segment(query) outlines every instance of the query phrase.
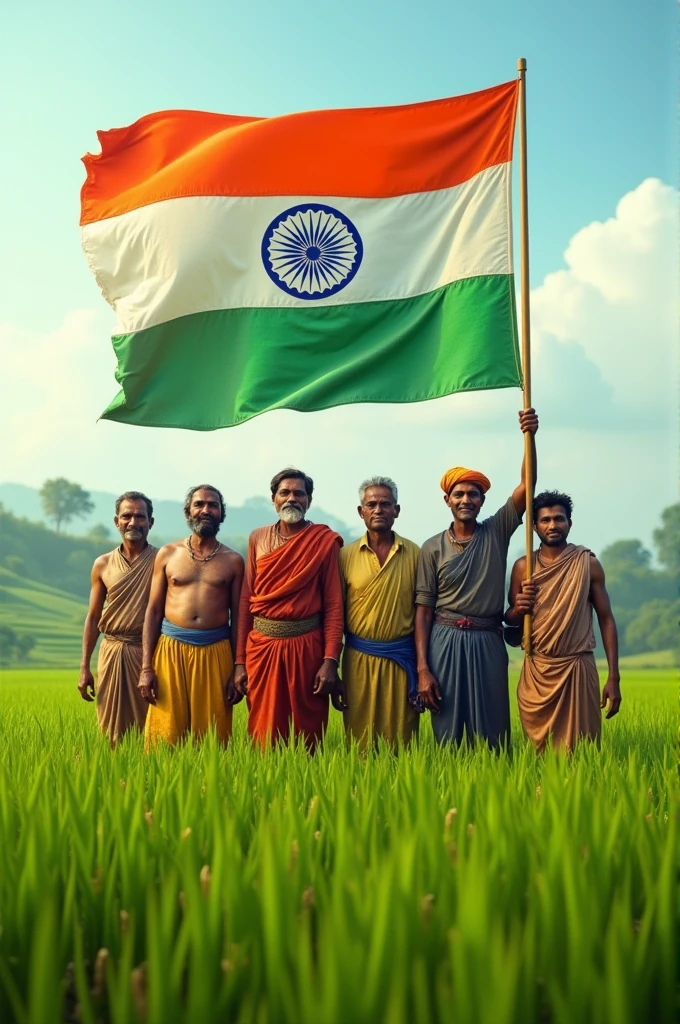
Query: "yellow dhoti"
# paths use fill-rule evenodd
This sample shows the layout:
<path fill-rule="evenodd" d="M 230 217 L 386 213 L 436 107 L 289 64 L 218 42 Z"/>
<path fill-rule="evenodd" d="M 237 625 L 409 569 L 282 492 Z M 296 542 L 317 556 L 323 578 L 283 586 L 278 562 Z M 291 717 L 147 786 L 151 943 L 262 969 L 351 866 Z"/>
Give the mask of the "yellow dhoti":
<path fill-rule="evenodd" d="M 219 740 L 226 744 L 231 736 L 232 726 L 232 709 L 225 704 L 225 687 L 233 669 L 233 660 L 230 642 L 226 639 L 204 646 L 181 642 L 161 634 L 154 656 L 154 668 L 158 682 L 156 704 L 149 707 L 145 729 L 145 745 L 146 749 L 162 740 L 174 745 L 189 732 L 198 737 L 203 736 L 210 728 L 214 729 Z"/>
<path fill-rule="evenodd" d="M 400 740 L 406 745 L 418 731 L 419 715 L 408 703 L 408 680 L 405 670 L 393 661 L 364 654 L 345 647 L 342 664 L 342 676 L 346 686 L 348 709 L 344 713 L 345 728 L 348 739 L 356 739 L 361 749 L 366 749 L 369 743 L 381 737 L 394 747 Z"/>

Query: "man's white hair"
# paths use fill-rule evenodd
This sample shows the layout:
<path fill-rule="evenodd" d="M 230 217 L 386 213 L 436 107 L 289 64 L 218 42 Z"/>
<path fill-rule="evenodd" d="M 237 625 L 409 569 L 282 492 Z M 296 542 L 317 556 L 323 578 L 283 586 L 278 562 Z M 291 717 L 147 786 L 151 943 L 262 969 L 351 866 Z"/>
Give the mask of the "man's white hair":
<path fill-rule="evenodd" d="M 359 495 L 360 501 L 363 505 L 366 490 L 371 487 L 381 486 L 386 488 L 391 491 L 394 503 L 398 504 L 398 489 L 396 484 L 391 478 L 384 476 L 375 476 L 363 481 L 359 488 Z"/>

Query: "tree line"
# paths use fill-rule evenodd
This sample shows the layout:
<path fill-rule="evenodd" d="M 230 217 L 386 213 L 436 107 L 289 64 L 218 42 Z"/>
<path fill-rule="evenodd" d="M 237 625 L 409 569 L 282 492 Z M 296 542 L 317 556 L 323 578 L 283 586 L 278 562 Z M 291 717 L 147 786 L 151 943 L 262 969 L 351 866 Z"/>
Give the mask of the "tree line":
<path fill-rule="evenodd" d="M 652 566 L 652 553 L 637 539 L 619 540 L 608 546 L 599 554 L 605 573 L 620 636 L 622 653 L 633 654 L 665 649 L 680 650 L 679 620 L 680 616 L 680 502 L 662 511 L 660 526 L 652 533 L 658 568 Z"/>

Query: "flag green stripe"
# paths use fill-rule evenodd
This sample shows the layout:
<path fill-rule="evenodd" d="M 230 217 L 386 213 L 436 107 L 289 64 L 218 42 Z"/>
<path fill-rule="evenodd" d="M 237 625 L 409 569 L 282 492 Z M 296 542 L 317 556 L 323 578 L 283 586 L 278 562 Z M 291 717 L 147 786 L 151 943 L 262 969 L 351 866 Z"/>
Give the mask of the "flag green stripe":
<path fill-rule="evenodd" d="M 513 275 L 491 275 L 462 280 L 414 298 L 309 308 L 272 307 L 227 309 L 188 315 L 133 334 L 114 336 L 113 342 L 118 360 L 117 378 L 123 389 L 103 414 L 103 418 L 138 425 L 208 430 L 235 425 L 265 412 L 281 408 L 310 411 L 359 402 L 394 403 L 423 401 L 456 392 L 521 386 Z"/>

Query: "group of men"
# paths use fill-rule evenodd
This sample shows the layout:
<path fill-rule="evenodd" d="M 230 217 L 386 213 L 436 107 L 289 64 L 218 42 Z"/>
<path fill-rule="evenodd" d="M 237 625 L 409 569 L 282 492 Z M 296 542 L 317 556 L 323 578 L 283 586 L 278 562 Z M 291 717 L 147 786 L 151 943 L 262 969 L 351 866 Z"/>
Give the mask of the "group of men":
<path fill-rule="evenodd" d="M 517 644 L 525 616 L 531 615 L 531 653 L 526 652 L 517 691 L 522 726 L 539 751 L 549 743 L 571 750 L 581 737 L 599 740 L 603 707 L 611 718 L 620 707 L 617 635 L 600 563 L 587 548 L 568 543 L 573 503 L 567 495 L 547 491 L 534 498 L 534 528 L 540 542 L 528 580 L 524 558 L 513 565 L 507 609 L 504 600 L 508 546 L 527 508 L 524 465 L 518 486 L 494 516 L 478 521 L 491 481 L 478 471 L 456 466 L 442 476 L 441 487 L 453 522 L 420 548 L 393 529 L 400 512 L 396 484 L 386 476 L 373 477 L 360 485 L 358 512 L 366 531 L 347 546 L 334 530 L 308 520 L 314 481 L 299 469 L 285 468 L 270 481 L 276 522 L 251 533 L 246 560 L 216 538 L 226 512 L 223 496 L 212 484 L 191 488 L 183 506 L 190 536 L 157 550 L 147 542 L 154 515 L 151 501 L 141 492 L 125 492 L 116 503 L 114 522 L 121 535 L 122 545 L 94 562 L 79 687 L 84 700 L 96 699 L 99 724 L 114 745 L 129 728 L 144 729 L 147 748 L 161 740 L 174 744 L 189 733 L 201 737 L 211 728 L 225 744 L 231 734 L 232 706 L 247 699 L 249 733 L 260 746 L 301 735 L 310 751 L 323 738 L 331 704 L 343 714 L 347 736 L 364 748 L 381 737 L 391 745 L 406 744 L 417 734 L 421 712 L 430 711 L 437 742 L 485 741 L 494 750 L 508 745 L 510 738 L 507 642 Z M 609 673 L 601 695 L 594 657 L 593 608 L 599 620 Z M 521 430 L 534 439 L 539 419 L 532 408 L 519 414 Z M 91 656 L 101 633 L 97 686 L 90 669 Z"/>

